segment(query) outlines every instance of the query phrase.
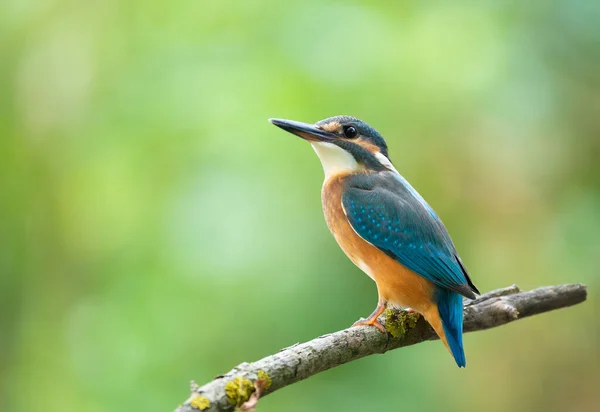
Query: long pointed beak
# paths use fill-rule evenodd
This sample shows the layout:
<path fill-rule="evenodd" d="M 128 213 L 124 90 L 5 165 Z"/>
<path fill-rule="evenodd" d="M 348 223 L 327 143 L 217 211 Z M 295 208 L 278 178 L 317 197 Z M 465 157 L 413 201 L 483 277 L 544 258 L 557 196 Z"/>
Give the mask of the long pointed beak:
<path fill-rule="evenodd" d="M 326 141 L 334 139 L 338 136 L 333 133 L 320 129 L 310 124 L 294 121 L 282 119 L 276 119 L 272 118 L 268 120 L 276 126 L 279 127 L 308 141 Z"/>

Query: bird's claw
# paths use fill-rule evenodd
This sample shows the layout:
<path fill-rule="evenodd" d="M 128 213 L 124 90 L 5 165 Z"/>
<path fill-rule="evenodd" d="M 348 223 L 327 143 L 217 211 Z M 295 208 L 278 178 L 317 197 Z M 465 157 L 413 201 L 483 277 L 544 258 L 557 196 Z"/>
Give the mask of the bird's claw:
<path fill-rule="evenodd" d="M 352 327 L 361 326 L 373 326 L 377 328 L 383 333 L 387 333 L 386 330 L 383 325 L 379 322 L 377 318 L 370 320 L 361 318 L 361 319 L 356 322 L 352 325 Z"/>

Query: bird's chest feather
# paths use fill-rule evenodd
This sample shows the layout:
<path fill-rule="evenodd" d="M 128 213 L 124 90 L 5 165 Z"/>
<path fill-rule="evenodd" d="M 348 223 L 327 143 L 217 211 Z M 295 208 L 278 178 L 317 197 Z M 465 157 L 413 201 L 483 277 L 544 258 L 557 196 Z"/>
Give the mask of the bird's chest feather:
<path fill-rule="evenodd" d="M 423 309 L 430 304 L 435 287 L 432 283 L 404 266 L 365 240 L 356 233 L 349 222 L 342 205 L 342 196 L 344 192 L 346 175 L 339 174 L 328 178 L 323 185 L 322 194 L 322 200 L 324 215 L 329 229 L 342 249 L 352 262 L 376 282 L 381 297 L 400 306 L 409 306 L 417 310 Z"/>
<path fill-rule="evenodd" d="M 326 180 L 323 186 L 322 193 L 322 200 L 324 216 L 329 229 L 334 236 L 339 245 L 349 258 L 372 278 L 374 277 L 365 266 L 364 257 L 371 261 L 370 257 L 376 252 L 374 247 L 363 239 L 354 231 L 349 222 L 343 209 L 342 202 L 342 196 L 345 184 L 343 175 L 337 175 Z"/>

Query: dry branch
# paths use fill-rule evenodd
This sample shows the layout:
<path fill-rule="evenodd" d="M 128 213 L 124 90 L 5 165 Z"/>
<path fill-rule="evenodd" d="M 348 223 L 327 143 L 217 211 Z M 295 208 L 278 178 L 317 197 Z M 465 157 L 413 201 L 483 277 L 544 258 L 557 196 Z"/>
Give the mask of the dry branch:
<path fill-rule="evenodd" d="M 229 411 L 242 405 L 254 391 L 255 383 L 260 376 L 259 382 L 264 396 L 277 390 L 323 371 L 369 355 L 385 353 L 390 350 L 438 338 L 428 324 L 423 318 L 416 319 L 404 312 L 395 314 L 388 312 L 390 323 L 385 327 L 391 331 L 391 322 L 400 323 L 401 331 L 393 330 L 398 337 L 384 334 L 374 327 L 354 327 L 318 337 L 308 342 L 291 346 L 253 363 L 242 363 L 227 373 L 202 386 L 192 385 L 192 395 L 175 412 L 220 411 Z M 469 332 L 492 328 L 520 319 L 549 311 L 574 305 L 585 301 L 587 294 L 586 286 L 580 283 L 539 288 L 528 292 L 520 292 L 516 285 L 486 293 L 472 301 L 465 300 L 464 315 L 464 331 Z M 384 325 L 387 319 L 380 319 Z"/>

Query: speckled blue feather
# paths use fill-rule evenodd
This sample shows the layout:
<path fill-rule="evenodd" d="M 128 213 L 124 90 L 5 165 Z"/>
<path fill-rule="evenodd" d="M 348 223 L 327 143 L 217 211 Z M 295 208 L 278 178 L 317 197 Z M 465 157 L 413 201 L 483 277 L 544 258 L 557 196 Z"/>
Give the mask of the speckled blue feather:
<path fill-rule="evenodd" d="M 437 305 L 448 344 L 458 366 L 463 368 L 466 364 L 462 340 L 463 307 L 461 294 L 473 299 L 476 289 L 471 283 L 452 242 L 444 226 L 433 210 L 406 180 L 396 173 L 388 172 L 350 176 L 346 182 L 346 189 L 342 198 L 343 207 L 351 225 L 361 237 L 398 261 L 403 265 L 438 286 L 432 299 Z"/>
<path fill-rule="evenodd" d="M 363 238 L 397 260 L 405 266 L 439 286 L 453 290 L 470 298 L 474 297 L 458 259 L 454 246 L 444 226 L 435 213 L 416 191 L 400 176 L 392 172 L 367 175 L 357 175 L 348 179 L 346 189 L 342 199 L 344 209 L 354 230 Z"/>

